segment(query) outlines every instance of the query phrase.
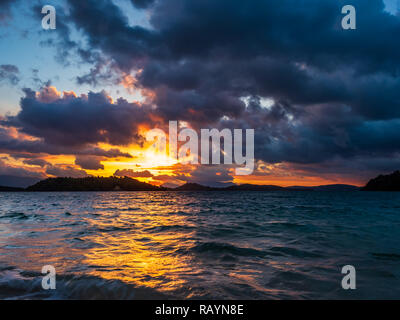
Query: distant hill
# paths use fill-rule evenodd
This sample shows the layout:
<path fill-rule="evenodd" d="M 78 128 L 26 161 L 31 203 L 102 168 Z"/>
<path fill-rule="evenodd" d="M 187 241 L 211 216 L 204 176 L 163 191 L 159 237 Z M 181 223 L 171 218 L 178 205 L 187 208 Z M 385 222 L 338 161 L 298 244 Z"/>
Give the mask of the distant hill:
<path fill-rule="evenodd" d="M 282 187 L 274 185 L 257 185 L 247 184 L 235 185 L 227 187 L 222 187 L 218 188 L 214 187 L 209 187 L 194 183 L 187 183 L 179 187 L 172 189 L 178 191 L 286 191 L 348 191 L 354 191 L 359 190 L 359 187 L 354 186 L 350 185 L 339 184 L 329 185 L 310 187 L 297 186 L 291 187 Z"/>
<path fill-rule="evenodd" d="M 175 188 L 172 190 L 181 191 L 217 191 L 221 188 L 214 188 L 206 186 L 201 185 L 196 183 L 187 183 L 183 185 Z"/>
<path fill-rule="evenodd" d="M 22 188 L 12 187 L 0 186 L 0 192 L 12 192 L 23 191 L 26 189 Z"/>
<path fill-rule="evenodd" d="M 127 177 L 120 178 L 116 177 L 87 177 L 85 178 L 49 178 L 41 181 L 27 188 L 27 191 L 154 191 L 165 190 L 165 188 L 160 188 L 147 183 L 144 183 L 134 179 Z"/>
<path fill-rule="evenodd" d="M 80 178 L 60 177 L 58 178 L 50 178 L 40 181 L 25 189 L 21 188 L 7 187 L 0 187 L 0 192 L 3 191 L 354 191 L 360 189 L 355 186 L 338 184 L 312 187 L 295 186 L 291 187 L 282 187 L 274 185 L 255 185 L 249 184 L 233 185 L 226 187 L 211 187 L 202 185 L 195 183 L 187 183 L 181 186 L 175 188 L 159 187 L 133 179 L 129 177 L 92 177 Z"/>
<path fill-rule="evenodd" d="M 285 188 L 283 187 L 272 185 L 258 185 L 246 184 L 243 184 L 239 185 L 231 186 L 223 189 L 230 191 L 276 191 L 285 190 Z"/>
<path fill-rule="evenodd" d="M 361 189 L 364 191 L 400 191 L 400 171 L 396 171 L 391 174 L 387 175 L 379 175 L 379 176 L 375 178 L 370 180 L 364 188 Z"/>
<path fill-rule="evenodd" d="M 205 186 L 195 183 L 187 183 L 179 187 L 173 189 L 173 190 L 178 191 L 269 191 L 286 190 L 283 188 L 278 186 L 262 185 L 254 185 L 248 184 L 236 185 L 225 187 L 213 187 Z"/>

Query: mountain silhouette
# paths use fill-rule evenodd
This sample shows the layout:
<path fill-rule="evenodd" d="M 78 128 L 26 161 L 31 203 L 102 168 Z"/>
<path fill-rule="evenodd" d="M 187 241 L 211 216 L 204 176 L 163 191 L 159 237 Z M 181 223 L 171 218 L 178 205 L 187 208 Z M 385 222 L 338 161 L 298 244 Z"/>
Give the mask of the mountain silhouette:
<path fill-rule="evenodd" d="M 364 191 L 400 191 L 400 171 L 396 171 L 391 174 L 387 175 L 379 175 L 379 176 L 375 178 L 370 180 L 364 188 L 361 189 Z"/>
<path fill-rule="evenodd" d="M 218 188 L 205 186 L 195 183 L 187 183 L 183 185 L 172 189 L 172 190 L 181 191 L 216 191 L 220 189 Z"/>
<path fill-rule="evenodd" d="M 210 187 L 195 183 L 187 183 L 181 186 L 175 188 L 159 187 L 128 177 L 89 177 L 81 178 L 60 177 L 56 178 L 48 178 L 37 183 L 25 189 L 21 188 L 4 187 L 0 187 L 0 192 L 3 191 L 352 191 L 359 190 L 359 187 L 339 184 L 309 187 L 300 186 L 284 187 L 273 185 L 254 185 L 250 184 L 232 185 L 225 187 Z"/>
<path fill-rule="evenodd" d="M 87 177 L 85 178 L 49 178 L 41 181 L 27 188 L 26 191 L 155 191 L 166 190 L 162 188 L 127 177 Z"/>

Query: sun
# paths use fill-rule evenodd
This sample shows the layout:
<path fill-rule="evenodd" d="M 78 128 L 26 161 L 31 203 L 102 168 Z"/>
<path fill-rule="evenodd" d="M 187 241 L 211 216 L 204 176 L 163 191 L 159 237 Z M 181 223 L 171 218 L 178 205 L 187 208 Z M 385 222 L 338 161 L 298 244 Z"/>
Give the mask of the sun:
<path fill-rule="evenodd" d="M 163 166 L 172 166 L 178 163 L 178 160 L 171 157 L 165 153 L 158 152 L 152 148 L 148 149 L 146 149 L 143 153 L 143 161 L 141 162 L 141 166 L 142 166 L 149 169 L 158 167 Z"/>

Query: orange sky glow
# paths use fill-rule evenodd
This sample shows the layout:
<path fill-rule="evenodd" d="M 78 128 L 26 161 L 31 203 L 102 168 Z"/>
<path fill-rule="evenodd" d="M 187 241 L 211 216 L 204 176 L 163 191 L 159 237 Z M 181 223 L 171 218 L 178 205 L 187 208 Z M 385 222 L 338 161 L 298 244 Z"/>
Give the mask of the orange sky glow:
<path fill-rule="evenodd" d="M 190 180 L 195 170 L 201 170 L 201 165 L 191 165 L 182 164 L 177 160 L 162 152 L 157 151 L 149 142 L 139 144 L 134 144 L 117 146 L 104 143 L 99 143 L 94 146 L 106 150 L 117 148 L 122 152 L 130 154 L 132 158 L 124 157 L 96 157 L 103 168 L 95 170 L 89 169 L 83 170 L 77 163 L 75 155 L 56 155 L 42 154 L 39 158 L 51 165 L 67 170 L 81 170 L 83 174 L 106 177 L 116 175 L 117 171 L 126 172 L 130 176 L 140 181 L 159 186 L 167 183 L 173 186 L 181 185 Z M 288 164 L 268 164 L 258 161 L 252 175 L 236 176 L 232 167 L 220 165 L 215 169 L 215 176 L 220 176 L 224 171 L 228 176 L 227 183 L 289 186 L 314 186 L 330 184 L 351 184 L 361 186 L 366 182 L 352 178 L 344 178 L 337 175 L 313 175 L 306 171 L 297 169 Z M 49 103 L 58 99 L 78 96 L 74 91 L 60 91 L 51 85 L 36 93 L 36 98 L 40 101 Z M 1 161 L 14 168 L 24 168 L 43 175 L 43 178 L 55 176 L 44 172 L 43 168 L 35 164 L 28 164 L 20 158 L 0 153 Z M 131 95 L 139 96 L 139 100 L 151 100 L 154 94 L 148 90 L 144 91 L 135 89 L 136 79 L 130 75 L 125 75 L 120 85 L 127 89 Z M 21 140 L 29 140 L 33 141 L 39 139 L 20 132 L 14 128 L 5 128 L 12 137 Z M 142 123 L 139 127 L 139 134 L 144 138 L 147 131 L 153 129 L 148 123 Z M 162 120 L 155 118 L 153 120 L 162 124 Z M 108 100 L 113 103 L 113 98 L 109 95 Z M 142 103 L 136 99 L 134 103 Z M 181 126 L 186 123 L 182 121 Z M 119 176 L 123 176 L 122 172 Z"/>

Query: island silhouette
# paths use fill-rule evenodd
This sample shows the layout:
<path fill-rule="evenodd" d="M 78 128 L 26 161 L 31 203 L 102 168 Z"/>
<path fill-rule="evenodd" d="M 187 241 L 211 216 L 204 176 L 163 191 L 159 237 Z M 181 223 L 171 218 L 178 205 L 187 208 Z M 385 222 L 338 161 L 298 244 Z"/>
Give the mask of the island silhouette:
<path fill-rule="evenodd" d="M 363 191 L 400 191 L 400 171 L 396 171 L 391 174 L 387 175 L 379 175 L 379 176 L 375 178 L 370 180 L 365 187 L 362 188 Z"/>
<path fill-rule="evenodd" d="M 232 185 L 225 187 L 211 187 L 202 185 L 195 183 L 187 183 L 181 186 L 174 188 L 169 188 L 161 186 L 156 186 L 128 177 L 87 177 L 83 178 L 61 177 L 56 178 L 49 178 L 42 180 L 35 184 L 26 188 L 4 187 L 0 187 L 0 191 L 6 192 L 27 191 L 31 192 L 58 191 L 72 191 L 76 192 L 81 191 L 286 191 L 344 191 L 359 190 L 359 187 L 350 185 L 338 184 L 309 187 L 301 186 L 284 187 L 273 185 L 254 185 L 250 184 Z"/>
<path fill-rule="evenodd" d="M 40 181 L 26 188 L 20 188 L 0 186 L 0 192 L 10 192 L 27 191 L 31 192 L 60 191 L 71 191 L 75 192 L 82 191 L 355 191 L 359 190 L 364 191 L 400 191 L 400 170 L 388 175 L 381 175 L 372 179 L 362 188 L 353 185 L 341 184 L 334 184 L 308 187 L 306 186 L 297 186 L 283 187 L 275 185 L 256 185 L 250 184 L 232 185 L 224 187 L 212 187 L 194 183 L 187 183 L 181 186 L 175 188 L 171 188 L 160 186 L 156 186 L 128 177 L 94 177 L 76 178 L 68 177 L 48 178 Z"/>

